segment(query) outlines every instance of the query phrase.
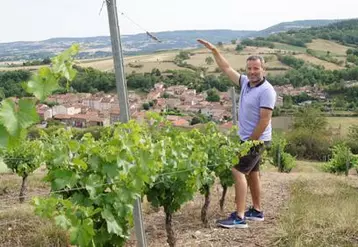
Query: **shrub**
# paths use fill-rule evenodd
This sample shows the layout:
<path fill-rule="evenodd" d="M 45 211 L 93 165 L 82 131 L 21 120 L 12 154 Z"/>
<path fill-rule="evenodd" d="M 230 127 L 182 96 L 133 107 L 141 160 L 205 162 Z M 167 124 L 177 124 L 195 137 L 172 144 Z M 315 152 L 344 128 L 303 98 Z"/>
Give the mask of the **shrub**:
<path fill-rule="evenodd" d="M 279 169 L 280 172 L 289 172 L 296 166 L 295 162 L 295 158 L 290 154 L 286 152 L 285 151 L 285 150 L 287 143 L 286 139 L 281 135 L 275 133 L 273 136 L 273 139 L 271 147 L 269 150 L 269 155 L 270 155 L 272 159 L 270 163 Z"/>
<path fill-rule="evenodd" d="M 324 170 L 331 173 L 338 173 L 338 174 L 346 172 L 351 168 L 358 168 L 358 156 L 353 155 L 349 147 L 345 144 L 336 144 L 332 149 L 332 159 L 324 166 Z M 348 162 L 348 166 L 347 168 L 347 164 Z"/>

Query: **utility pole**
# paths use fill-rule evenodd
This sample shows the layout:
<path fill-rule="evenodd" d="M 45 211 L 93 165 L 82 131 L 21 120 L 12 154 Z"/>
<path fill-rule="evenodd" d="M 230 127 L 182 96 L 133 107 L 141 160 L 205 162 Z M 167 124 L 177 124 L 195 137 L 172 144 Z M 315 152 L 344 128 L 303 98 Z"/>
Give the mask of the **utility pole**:
<path fill-rule="evenodd" d="M 231 95 L 232 103 L 232 113 L 233 125 L 237 126 L 237 117 L 238 119 L 237 111 L 236 96 L 235 87 L 232 87 L 230 91 Z"/>
<path fill-rule="evenodd" d="M 120 36 L 117 7 L 116 0 L 105 0 L 107 5 L 108 15 L 112 47 L 112 51 L 114 60 L 114 65 L 116 81 L 116 85 L 119 102 L 120 112 L 120 121 L 125 123 L 129 121 L 130 117 L 129 111 L 127 91 L 126 81 L 124 71 L 122 50 Z M 141 207 L 141 202 L 140 198 L 137 198 L 134 205 L 134 210 L 133 212 L 135 228 L 137 242 L 137 246 L 142 247 L 147 247 L 145 232 L 143 223 L 143 219 Z"/>

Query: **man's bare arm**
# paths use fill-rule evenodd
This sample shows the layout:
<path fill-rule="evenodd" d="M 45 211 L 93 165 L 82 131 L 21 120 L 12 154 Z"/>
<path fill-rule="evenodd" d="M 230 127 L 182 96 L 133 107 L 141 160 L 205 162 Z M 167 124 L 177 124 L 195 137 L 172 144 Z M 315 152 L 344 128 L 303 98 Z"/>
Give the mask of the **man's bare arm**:
<path fill-rule="evenodd" d="M 209 42 L 201 39 L 198 39 L 198 42 L 202 44 L 207 48 L 212 51 L 212 53 L 218 66 L 236 85 L 241 86 L 240 83 L 239 78 L 240 80 L 240 75 L 237 71 L 232 68 L 228 62 L 217 49 L 216 47 Z"/>
<path fill-rule="evenodd" d="M 251 136 L 250 135 L 250 140 L 258 140 L 262 134 L 264 132 L 270 121 L 272 116 L 272 109 L 262 108 L 260 110 L 260 118 L 259 122 L 253 132 Z"/>

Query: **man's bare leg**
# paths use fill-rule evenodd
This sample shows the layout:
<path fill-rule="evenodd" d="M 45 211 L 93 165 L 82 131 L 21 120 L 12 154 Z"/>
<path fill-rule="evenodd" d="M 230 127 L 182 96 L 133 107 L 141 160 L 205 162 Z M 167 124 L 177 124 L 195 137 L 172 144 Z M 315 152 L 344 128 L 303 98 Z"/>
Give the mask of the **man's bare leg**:
<path fill-rule="evenodd" d="M 232 168 L 232 172 L 234 177 L 235 183 L 235 187 L 236 205 L 237 215 L 241 218 L 243 219 L 244 217 L 245 209 L 246 205 L 247 185 L 247 183 L 245 175 L 234 168 Z"/>
<path fill-rule="evenodd" d="M 249 185 L 252 198 L 253 206 L 257 211 L 261 211 L 261 188 L 260 175 L 259 171 L 253 171 L 248 175 L 249 181 Z"/>

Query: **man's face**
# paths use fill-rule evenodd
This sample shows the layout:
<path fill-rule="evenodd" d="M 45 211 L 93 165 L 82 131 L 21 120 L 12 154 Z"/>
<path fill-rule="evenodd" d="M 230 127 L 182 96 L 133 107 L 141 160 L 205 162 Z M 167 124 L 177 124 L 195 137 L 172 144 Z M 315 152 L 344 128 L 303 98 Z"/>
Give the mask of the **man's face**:
<path fill-rule="evenodd" d="M 247 63 L 246 69 L 248 78 L 250 82 L 258 82 L 262 80 L 264 76 L 264 70 L 262 66 L 261 62 L 258 58 L 257 60 L 248 60 Z"/>

